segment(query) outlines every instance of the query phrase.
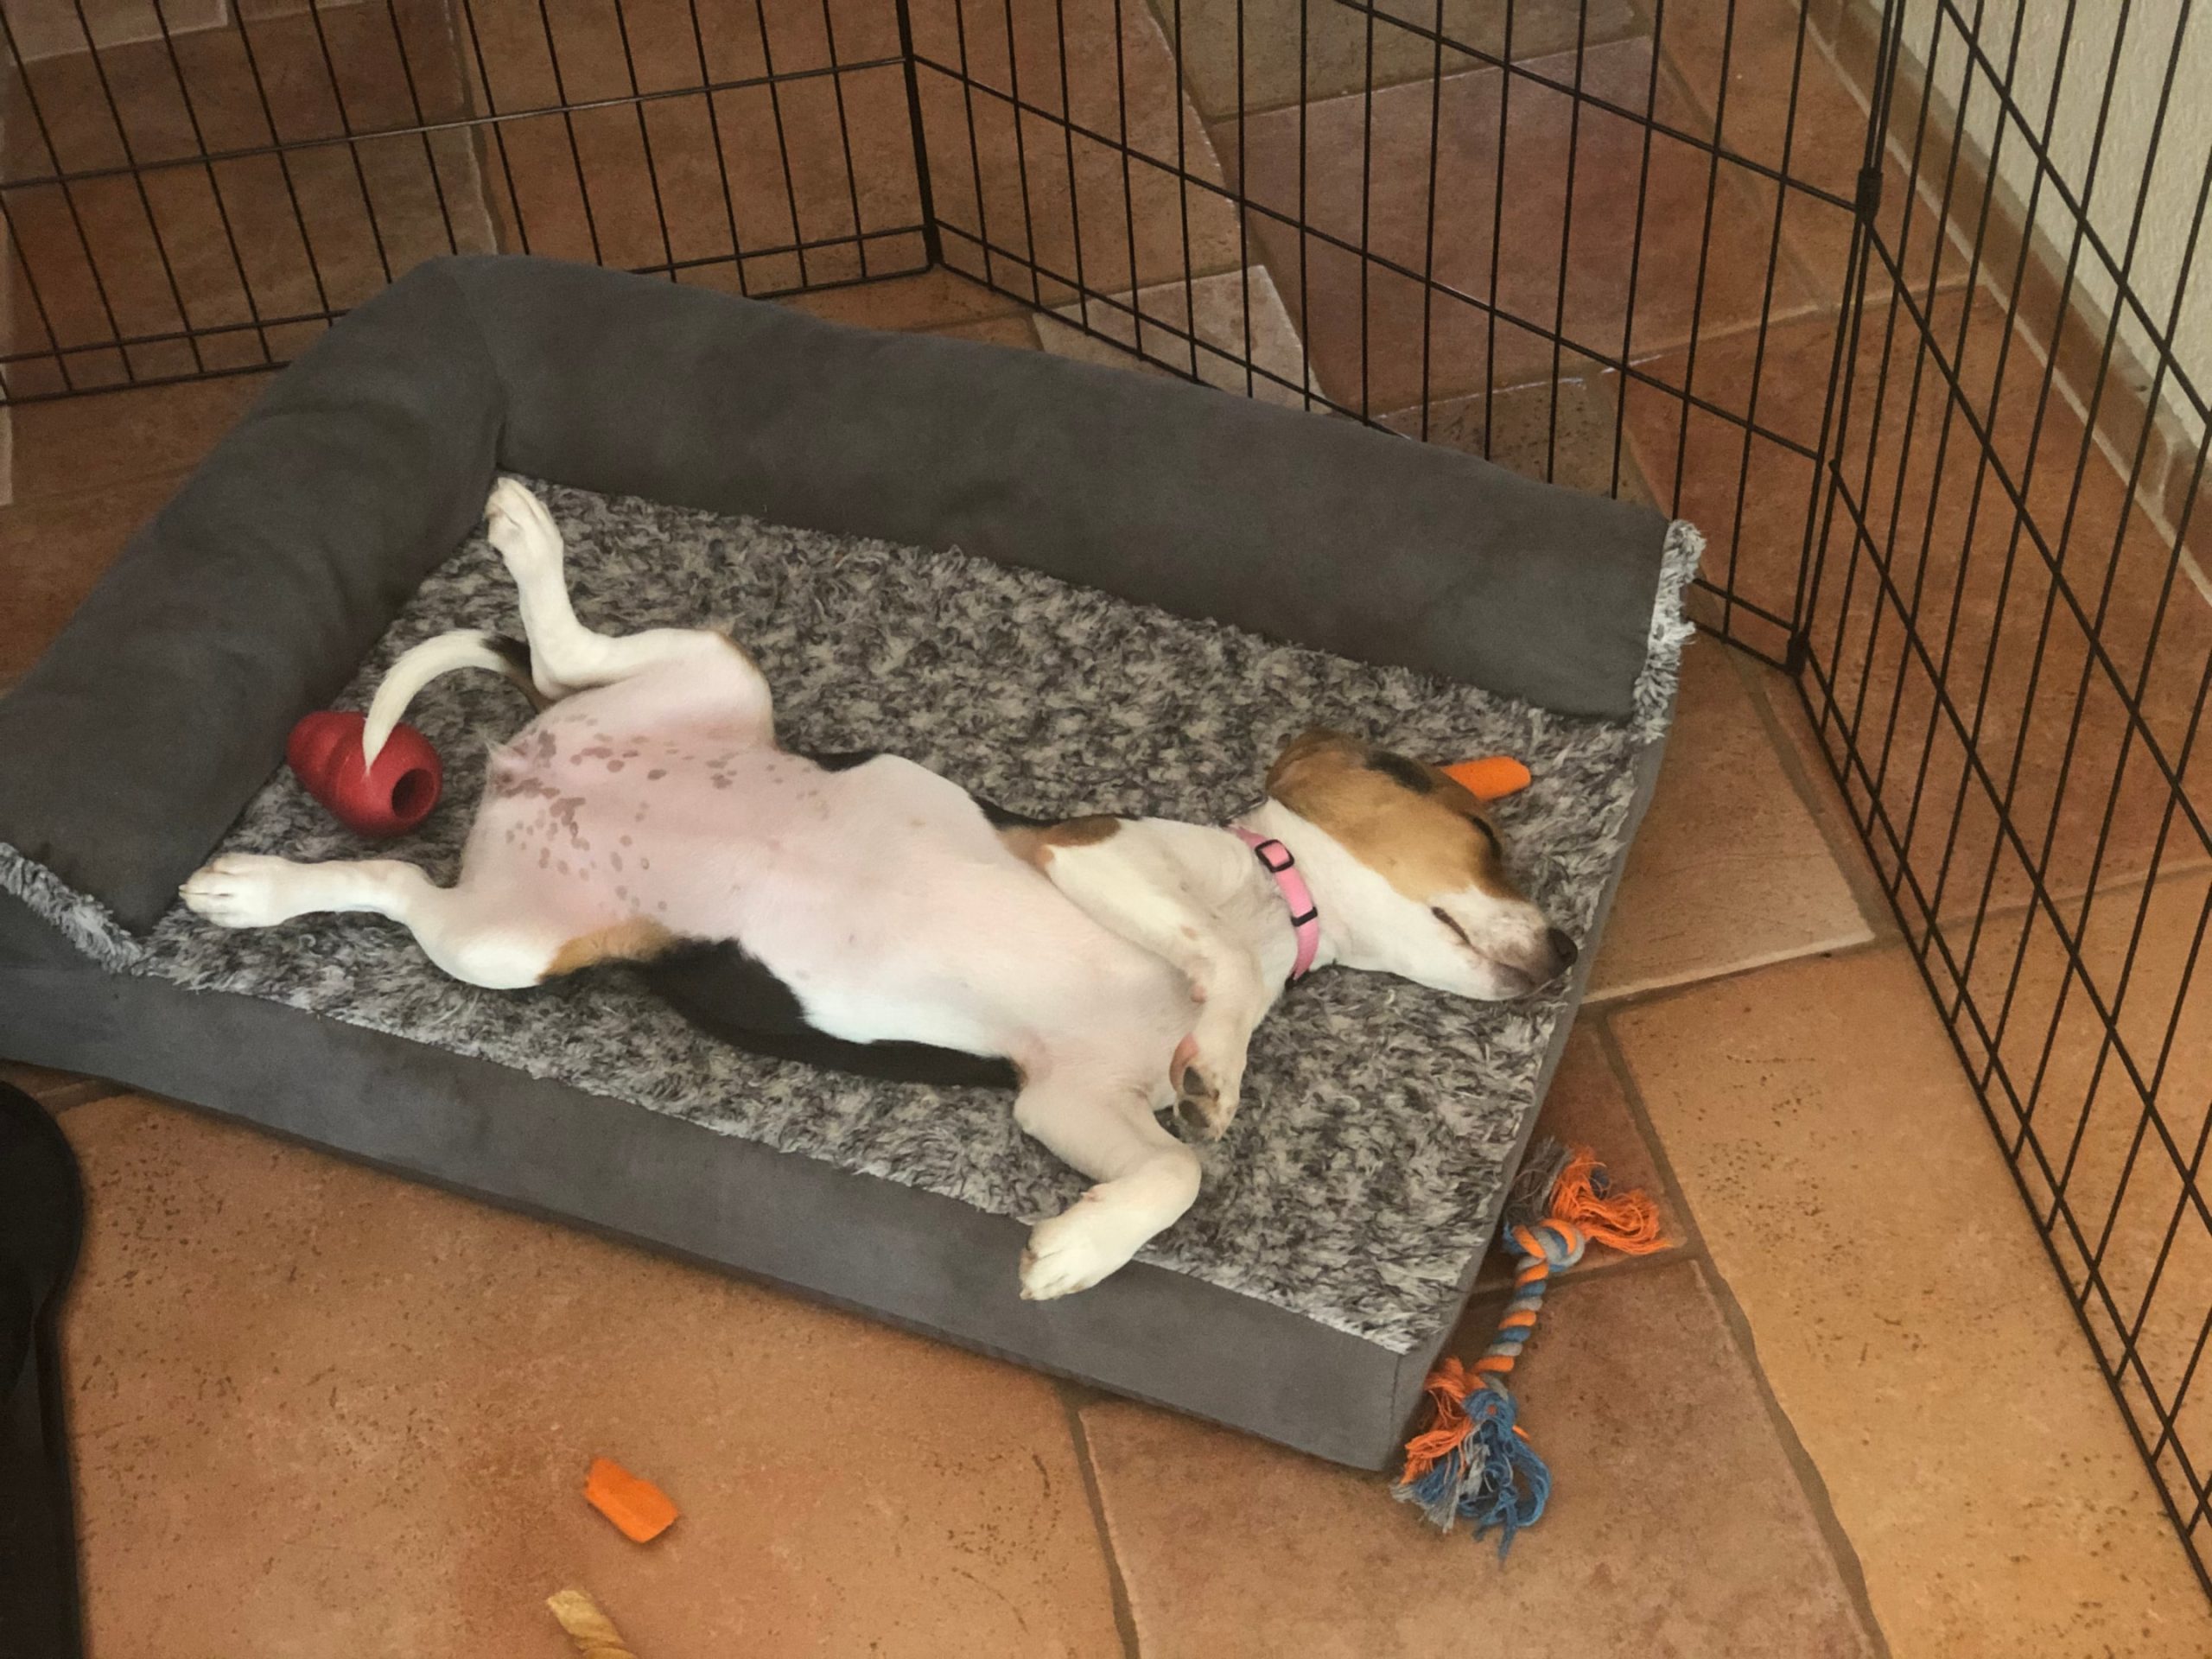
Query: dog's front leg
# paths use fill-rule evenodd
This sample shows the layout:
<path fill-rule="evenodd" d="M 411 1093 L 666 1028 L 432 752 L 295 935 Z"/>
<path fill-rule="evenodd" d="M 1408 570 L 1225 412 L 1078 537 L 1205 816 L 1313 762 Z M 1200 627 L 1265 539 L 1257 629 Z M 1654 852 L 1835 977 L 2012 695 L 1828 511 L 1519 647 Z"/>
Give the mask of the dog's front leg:
<path fill-rule="evenodd" d="M 1023 1299 L 1047 1300 L 1090 1287 L 1125 1264 L 1145 1243 L 1179 1218 L 1195 1198 L 1201 1181 L 1198 1156 L 1161 1126 L 1146 1090 L 1116 1083 L 1098 1056 L 1052 1056 L 1018 1096 L 1014 1110 L 1019 1125 L 1060 1159 L 1097 1182 L 1071 1207 L 1034 1226 L 1020 1266 Z"/>
<path fill-rule="evenodd" d="M 1192 1034 L 1195 1050 L 1179 1080 L 1179 1112 L 1195 1132 L 1211 1141 L 1224 1133 L 1237 1110 L 1251 1036 L 1271 1007 L 1279 987 L 1263 980 L 1251 946 L 1226 932 L 1201 894 L 1211 887 L 1234 889 L 1251 877 L 1251 861 L 1243 848 L 1217 831 L 1154 820 L 1090 820 L 1075 837 L 1048 833 L 1033 839 L 1028 855 L 1060 891 L 1108 929 L 1169 962 L 1188 979 L 1200 1001 Z"/>
<path fill-rule="evenodd" d="M 1202 932 L 1199 944 L 1213 945 L 1186 962 L 1179 962 L 1204 1000 L 1192 1034 L 1196 1052 L 1179 1081 L 1178 1110 L 1185 1122 L 1207 1140 L 1218 1139 L 1227 1129 L 1238 1109 L 1251 1038 L 1274 1000 L 1260 980 L 1249 955 L 1224 941 L 1209 941 Z"/>

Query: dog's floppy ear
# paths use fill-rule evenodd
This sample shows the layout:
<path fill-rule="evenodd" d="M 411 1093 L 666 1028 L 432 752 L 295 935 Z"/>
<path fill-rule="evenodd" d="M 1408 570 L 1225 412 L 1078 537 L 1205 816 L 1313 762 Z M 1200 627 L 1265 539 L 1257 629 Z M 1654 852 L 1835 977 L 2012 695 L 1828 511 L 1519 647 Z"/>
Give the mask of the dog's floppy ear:
<path fill-rule="evenodd" d="M 1270 766 L 1265 781 L 1268 794 L 1279 797 L 1285 785 L 1294 785 L 1302 773 L 1311 774 L 1321 762 L 1320 770 L 1361 762 L 1368 747 L 1359 740 L 1340 731 L 1318 727 L 1305 730 L 1285 745 Z"/>
<path fill-rule="evenodd" d="M 1434 786 L 1427 779 L 1440 774 L 1465 789 L 1477 802 L 1486 804 L 1527 788 L 1532 777 L 1527 766 L 1511 756 L 1492 755 L 1434 768 L 1382 750 L 1351 734 L 1325 728 L 1310 728 L 1285 746 L 1268 772 L 1267 791 L 1277 798 L 1330 772 L 1355 768 L 1379 771 L 1398 780 L 1416 793 L 1425 793 Z"/>
<path fill-rule="evenodd" d="M 1497 755 L 1461 761 L 1440 769 L 1484 804 L 1512 794 L 1528 786 L 1532 776 L 1525 764 L 1510 756 Z"/>

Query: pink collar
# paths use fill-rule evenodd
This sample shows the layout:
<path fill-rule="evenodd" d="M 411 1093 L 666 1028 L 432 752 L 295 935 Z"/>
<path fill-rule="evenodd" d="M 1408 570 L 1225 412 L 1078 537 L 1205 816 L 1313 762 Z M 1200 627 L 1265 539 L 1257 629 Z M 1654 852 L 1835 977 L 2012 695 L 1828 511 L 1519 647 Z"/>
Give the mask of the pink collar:
<path fill-rule="evenodd" d="M 1232 824 L 1230 831 L 1248 845 L 1274 881 L 1289 909 L 1296 944 L 1296 957 L 1287 982 L 1295 982 L 1311 969 L 1318 954 L 1321 932 L 1317 906 L 1306 881 L 1298 870 L 1291 851 L 1280 840 L 1262 836 L 1243 826 Z"/>

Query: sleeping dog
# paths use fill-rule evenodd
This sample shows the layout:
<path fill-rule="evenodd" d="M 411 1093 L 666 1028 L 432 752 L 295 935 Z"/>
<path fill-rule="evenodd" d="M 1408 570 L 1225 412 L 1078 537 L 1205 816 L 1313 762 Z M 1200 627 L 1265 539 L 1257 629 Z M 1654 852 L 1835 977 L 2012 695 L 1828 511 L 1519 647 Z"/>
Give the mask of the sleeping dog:
<path fill-rule="evenodd" d="M 626 963 L 695 1021 L 744 1046 L 884 1075 L 1015 1082 L 1021 1128 L 1095 1183 L 1074 1205 L 1034 1227 L 1020 1268 L 1024 1297 L 1054 1298 L 1097 1284 L 1185 1212 L 1199 1188 L 1199 1159 L 1155 1115 L 1175 1105 L 1198 1135 L 1218 1137 L 1237 1110 L 1249 1039 L 1286 984 L 1323 965 L 1385 971 L 1471 999 L 1518 996 L 1563 973 L 1575 948 L 1511 883 L 1500 840 L 1474 797 L 1438 769 L 1326 730 L 1297 737 L 1273 763 L 1263 804 L 1225 830 L 1155 819 L 1013 820 L 920 766 L 893 755 L 805 758 L 777 745 L 769 685 L 745 650 L 720 632 L 664 629 L 613 638 L 582 626 L 567 595 L 561 537 L 544 506 L 519 483 L 503 480 L 487 502 L 488 535 L 516 582 L 527 645 L 473 631 L 442 635 L 404 654 L 377 690 L 363 735 L 372 761 L 414 695 L 435 675 L 465 665 L 500 670 L 532 694 L 539 715 L 493 756 L 455 886 L 439 888 L 416 866 L 390 859 L 314 863 L 232 854 L 214 859 L 181 889 L 190 909 L 225 927 L 267 927 L 312 912 L 366 912 L 399 921 L 443 972 L 484 988 L 526 988 L 603 963 Z"/>

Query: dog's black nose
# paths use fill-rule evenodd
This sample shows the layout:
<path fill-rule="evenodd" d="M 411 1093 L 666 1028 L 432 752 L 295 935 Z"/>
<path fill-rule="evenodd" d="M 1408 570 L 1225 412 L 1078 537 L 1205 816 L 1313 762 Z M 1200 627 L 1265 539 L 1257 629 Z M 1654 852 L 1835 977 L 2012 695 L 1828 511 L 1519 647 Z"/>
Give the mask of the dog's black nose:
<path fill-rule="evenodd" d="M 1554 975 L 1562 974 L 1573 967 L 1578 958 L 1579 949 L 1574 940 L 1562 930 L 1554 927 L 1548 931 L 1548 940 L 1554 962 Z"/>

